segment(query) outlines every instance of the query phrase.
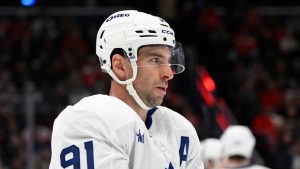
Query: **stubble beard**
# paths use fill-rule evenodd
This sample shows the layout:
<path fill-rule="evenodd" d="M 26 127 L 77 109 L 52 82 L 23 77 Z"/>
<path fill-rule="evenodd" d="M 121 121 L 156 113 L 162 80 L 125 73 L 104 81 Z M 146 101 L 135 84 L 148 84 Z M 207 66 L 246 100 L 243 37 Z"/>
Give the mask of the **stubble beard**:
<path fill-rule="evenodd" d="M 153 107 L 160 106 L 162 104 L 163 100 L 163 98 L 158 98 L 160 97 L 154 96 L 154 95 L 150 93 L 148 99 L 146 100 L 149 100 L 149 104 L 152 104 L 149 106 Z"/>
<path fill-rule="evenodd" d="M 149 107 L 152 108 L 158 106 L 160 106 L 162 104 L 163 100 L 163 98 L 161 98 L 155 95 L 154 92 L 142 90 L 141 91 L 137 91 L 138 94 L 144 103 L 145 104 Z"/>

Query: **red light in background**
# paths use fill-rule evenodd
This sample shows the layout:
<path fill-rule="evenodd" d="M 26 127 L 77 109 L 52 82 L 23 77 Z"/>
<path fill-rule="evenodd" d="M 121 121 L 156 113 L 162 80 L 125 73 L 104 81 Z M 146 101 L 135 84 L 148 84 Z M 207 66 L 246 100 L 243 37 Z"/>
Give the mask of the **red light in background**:
<path fill-rule="evenodd" d="M 210 92 L 214 91 L 216 88 L 215 84 L 211 77 L 207 76 L 206 75 L 203 79 L 203 83 L 207 91 L 208 90 Z"/>
<path fill-rule="evenodd" d="M 197 86 L 198 90 L 202 96 L 205 103 L 208 107 L 211 107 L 215 105 L 215 99 L 211 92 L 208 92 L 207 89 L 205 89 L 204 85 L 201 80 L 198 80 L 197 82 Z"/>
<path fill-rule="evenodd" d="M 216 101 L 215 102 L 215 98 L 212 92 L 217 89 L 215 83 L 209 74 L 204 66 L 199 66 L 197 69 L 197 73 L 199 78 L 198 79 L 196 83 L 197 83 L 197 86 L 198 90 L 202 96 L 207 106 L 210 107 L 214 106 Z"/>

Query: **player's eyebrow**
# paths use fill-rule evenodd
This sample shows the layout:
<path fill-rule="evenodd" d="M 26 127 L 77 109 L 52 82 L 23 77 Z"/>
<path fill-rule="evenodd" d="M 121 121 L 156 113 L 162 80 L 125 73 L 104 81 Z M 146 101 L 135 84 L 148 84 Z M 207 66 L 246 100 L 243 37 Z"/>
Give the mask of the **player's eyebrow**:
<path fill-rule="evenodd" d="M 165 49 L 159 47 L 166 47 L 164 46 L 158 45 L 152 46 L 145 46 L 145 47 L 140 49 L 139 51 L 138 49 L 138 57 L 142 56 L 143 57 L 146 59 L 147 58 L 155 56 L 160 57 L 158 58 L 169 60 L 171 56 L 171 53 L 170 48 L 168 52 L 165 51 Z"/>
<path fill-rule="evenodd" d="M 152 56 L 163 57 L 163 55 L 159 53 L 154 51 L 155 52 L 151 52 L 147 53 L 148 56 Z"/>
<path fill-rule="evenodd" d="M 167 56 L 162 54 L 159 52 L 153 51 L 149 51 L 151 52 L 145 54 L 150 57 L 151 57 L 155 56 L 160 58 L 169 60 L 170 59 L 170 55 Z"/>

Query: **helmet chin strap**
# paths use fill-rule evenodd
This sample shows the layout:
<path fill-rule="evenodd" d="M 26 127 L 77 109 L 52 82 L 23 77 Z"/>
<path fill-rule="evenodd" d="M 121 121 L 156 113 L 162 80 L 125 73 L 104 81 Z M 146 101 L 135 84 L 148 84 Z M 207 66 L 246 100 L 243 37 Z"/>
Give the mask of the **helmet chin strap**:
<path fill-rule="evenodd" d="M 126 82 L 126 89 L 136 102 L 139 106 L 143 108 L 143 109 L 148 111 L 148 110 L 152 108 L 150 108 L 146 105 L 145 104 L 141 99 L 134 88 L 132 83 L 135 79 L 137 74 L 137 66 L 136 61 L 130 61 L 133 73 L 133 77 L 129 80 L 126 80 L 127 84 Z"/>
<path fill-rule="evenodd" d="M 147 110 L 147 111 L 152 108 L 146 106 L 139 96 L 134 88 L 132 83 L 135 79 L 137 74 L 137 68 L 136 61 L 130 61 L 133 73 L 133 74 L 132 78 L 125 80 L 127 81 L 122 81 L 118 79 L 118 78 L 110 68 L 109 68 L 107 72 L 114 80 L 120 84 L 124 84 L 126 85 L 126 89 L 133 98 L 137 104 L 145 110 Z"/>
<path fill-rule="evenodd" d="M 148 110 L 152 108 L 150 108 L 144 104 L 144 103 L 138 95 L 135 89 L 134 88 L 132 83 L 130 83 L 126 85 L 126 89 L 129 93 L 134 99 L 139 106 L 143 108 L 143 109 L 148 111 Z"/>

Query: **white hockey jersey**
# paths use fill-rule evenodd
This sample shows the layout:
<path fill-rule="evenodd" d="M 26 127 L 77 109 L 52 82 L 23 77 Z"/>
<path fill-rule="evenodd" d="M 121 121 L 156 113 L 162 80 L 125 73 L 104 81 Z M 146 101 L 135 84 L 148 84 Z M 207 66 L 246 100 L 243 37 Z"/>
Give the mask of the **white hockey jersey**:
<path fill-rule="evenodd" d="M 105 95 L 94 95 L 83 99 L 73 106 L 69 106 L 64 110 L 60 114 L 56 119 L 53 127 L 51 147 L 52 152 L 50 165 L 49 169 L 60 169 L 64 168 L 71 169 L 204 169 L 200 155 L 200 143 L 198 137 L 194 128 L 189 121 L 179 114 L 165 107 L 159 106 L 149 111 L 146 123 L 137 115 L 137 113 L 126 104 L 117 98 Z"/>

